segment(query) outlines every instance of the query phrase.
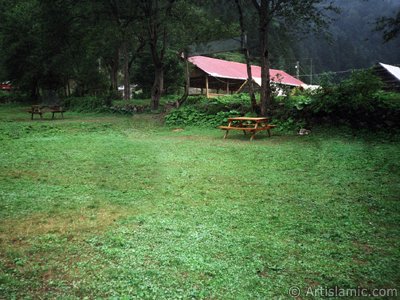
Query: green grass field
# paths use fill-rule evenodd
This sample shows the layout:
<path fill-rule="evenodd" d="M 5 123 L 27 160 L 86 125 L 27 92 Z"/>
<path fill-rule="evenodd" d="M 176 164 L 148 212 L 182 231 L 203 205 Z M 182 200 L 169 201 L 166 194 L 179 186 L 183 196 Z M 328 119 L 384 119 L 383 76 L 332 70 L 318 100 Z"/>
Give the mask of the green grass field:
<path fill-rule="evenodd" d="M 375 134 L 356 136 L 345 130 L 314 130 L 309 137 L 277 133 L 270 138 L 262 134 L 253 143 L 240 134 L 232 133 L 226 141 L 222 139 L 223 133 L 216 129 L 186 128 L 179 132 L 164 126 L 159 115 L 122 116 L 67 113 L 64 120 L 32 120 L 22 107 L 2 105 L 0 113 L 0 299 L 21 298 L 45 299 L 52 298 L 195 299 L 289 299 L 288 290 L 294 286 L 300 288 L 302 295 L 296 299 L 320 298 L 306 293 L 317 287 L 362 288 L 398 288 L 400 280 L 399 199 L 400 138 Z"/>

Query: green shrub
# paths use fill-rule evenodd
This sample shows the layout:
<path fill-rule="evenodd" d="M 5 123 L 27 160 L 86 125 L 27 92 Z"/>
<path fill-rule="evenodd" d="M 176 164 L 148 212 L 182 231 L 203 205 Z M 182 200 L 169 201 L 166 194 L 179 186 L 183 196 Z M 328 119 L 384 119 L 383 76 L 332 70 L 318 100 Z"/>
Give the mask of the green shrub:
<path fill-rule="evenodd" d="M 196 95 L 198 96 L 188 96 L 187 101 L 186 99 L 185 105 L 191 105 L 204 103 L 208 102 L 208 100 L 205 96 L 201 95 Z"/>
<path fill-rule="evenodd" d="M 298 120 L 291 117 L 286 118 L 288 119 L 282 119 L 272 118 L 269 120 L 271 124 L 276 125 L 276 127 L 275 131 L 286 132 L 292 132 L 296 131 L 296 132 L 301 128 L 307 127 L 306 121 L 302 120 Z"/>
<path fill-rule="evenodd" d="M 233 110 L 240 111 L 243 115 L 250 110 L 250 97 L 246 94 L 235 94 L 231 95 L 221 96 L 209 99 L 203 96 L 199 96 L 189 97 L 187 101 L 184 104 L 184 106 L 193 107 L 207 114 L 214 115 L 221 111 L 226 112 Z"/>
<path fill-rule="evenodd" d="M 193 107 L 184 107 L 179 109 L 173 110 L 165 117 L 165 121 L 167 125 L 172 126 L 192 126 L 211 127 L 215 127 L 221 125 L 226 124 L 229 117 L 238 116 L 242 114 L 237 111 L 233 110 L 229 111 L 221 111 L 214 114 L 208 114 L 197 109 Z"/>
<path fill-rule="evenodd" d="M 190 96 L 181 108 L 170 112 L 165 118 L 167 125 L 174 126 L 196 126 L 215 127 L 221 125 L 226 124 L 228 118 L 232 116 L 239 116 L 249 114 L 251 105 L 250 102 L 250 98 L 248 94 L 235 94 L 231 95 L 221 96 L 209 99 L 203 96 Z"/>
<path fill-rule="evenodd" d="M 115 104 L 109 108 L 110 111 L 114 113 L 123 114 L 132 114 L 139 113 L 148 112 L 151 110 L 149 104 L 125 104 L 121 103 L 119 104 Z"/>
<path fill-rule="evenodd" d="M 309 126 L 311 115 L 309 107 L 315 102 L 315 99 L 311 93 L 307 91 L 297 91 L 296 94 L 293 94 L 287 97 L 280 97 L 276 98 L 275 106 L 271 114 L 272 117 L 271 122 L 277 126 L 277 130 L 288 131 L 298 130 L 298 129 Z"/>
<path fill-rule="evenodd" d="M 63 100 L 64 104 L 65 107 L 70 110 L 80 112 L 101 112 L 108 111 L 108 105 L 109 101 L 106 97 L 102 97 L 86 96 L 84 97 L 68 97 Z"/>
<path fill-rule="evenodd" d="M 273 115 L 277 122 L 285 123 L 286 128 L 291 124 L 295 127 L 310 126 L 323 123 L 342 125 L 348 125 L 355 128 L 389 128 L 398 127 L 398 121 L 400 118 L 400 94 L 396 93 L 390 93 L 382 91 L 382 82 L 370 71 L 362 71 L 360 72 L 354 72 L 349 79 L 345 80 L 338 84 L 325 84 L 322 88 L 315 91 L 298 91 L 290 96 L 280 100 L 274 110 Z"/>
<path fill-rule="evenodd" d="M 379 78 L 375 76 L 371 70 L 366 71 L 354 72 L 351 77 L 335 86 L 326 86 L 320 93 L 316 95 L 315 100 L 309 107 L 312 114 L 317 117 L 324 117 L 336 123 L 347 124 L 353 127 L 359 128 L 363 127 L 372 128 L 393 127 L 400 116 L 400 102 L 394 102 L 393 99 L 395 97 L 393 93 L 386 93 L 382 91 L 383 84 Z"/>
<path fill-rule="evenodd" d="M 322 89 L 321 93 L 317 94 L 315 105 L 312 108 L 314 112 L 318 113 L 320 112 L 329 114 L 333 112 L 344 114 L 346 115 L 351 114 L 351 115 L 360 110 L 369 110 L 373 109 L 375 97 L 374 96 L 383 86 L 381 80 L 373 74 L 371 70 L 363 71 L 353 72 L 350 78 L 341 82 L 336 85 L 327 85 Z"/>
<path fill-rule="evenodd" d="M 6 91 L 0 91 L 0 104 L 15 103 L 24 103 L 29 102 L 29 98 L 23 93 L 15 91 L 10 92 Z"/>

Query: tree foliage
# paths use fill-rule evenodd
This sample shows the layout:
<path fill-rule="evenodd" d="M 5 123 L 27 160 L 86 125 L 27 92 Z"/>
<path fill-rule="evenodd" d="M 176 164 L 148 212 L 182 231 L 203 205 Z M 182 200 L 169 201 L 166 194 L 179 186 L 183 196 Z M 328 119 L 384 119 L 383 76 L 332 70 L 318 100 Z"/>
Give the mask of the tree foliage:
<path fill-rule="evenodd" d="M 261 68 L 261 84 L 260 101 L 261 115 L 266 115 L 267 111 L 272 105 L 272 91 L 270 83 L 270 71 L 271 64 L 270 60 L 271 42 L 271 33 L 273 29 L 281 26 L 286 29 L 290 29 L 295 32 L 306 31 L 310 30 L 317 31 L 325 27 L 328 23 L 327 11 L 335 11 L 335 7 L 330 4 L 325 4 L 324 0 L 244 0 L 235 2 L 239 8 L 239 19 L 242 26 L 242 32 L 246 21 L 242 20 L 245 15 L 241 10 L 246 9 L 249 11 L 245 14 L 252 19 L 258 21 L 256 27 L 253 21 L 246 22 L 253 25 L 247 29 L 258 27 L 257 38 L 257 54 Z"/>
<path fill-rule="evenodd" d="M 186 0 L 154 0 L 150 1 L 106 0 L 95 1 L 57 0 L 0 0 L 1 7 L 6 8 L 0 11 L 0 25 L 1 63 L 0 74 L 4 80 L 12 80 L 15 86 L 30 93 L 35 99 L 46 90 L 51 90 L 63 95 L 82 95 L 105 93 L 109 90 L 114 93 L 122 82 L 124 86 L 124 96 L 129 99 L 131 80 L 135 78 L 145 91 L 150 87 L 154 110 L 158 107 L 159 98 L 165 91 L 178 88 L 182 81 L 178 54 L 190 44 L 220 36 L 229 31 L 229 26 L 224 26 L 218 18 L 209 19 L 210 3 L 206 1 L 197 3 Z M 163 86 L 166 78 L 169 86 Z"/>
<path fill-rule="evenodd" d="M 108 94 L 116 98 L 118 86 L 124 85 L 125 97 L 130 97 L 130 83 L 139 84 L 138 88 L 151 97 L 154 110 L 158 107 L 159 96 L 178 91 L 184 86 L 184 66 L 179 56 L 189 45 L 247 34 L 248 63 L 263 65 L 263 91 L 261 105 L 264 115 L 271 102 L 266 69 L 270 67 L 283 69 L 293 74 L 294 62 L 302 57 L 314 57 L 314 67 L 317 71 L 343 69 L 348 65 L 352 67 L 371 66 L 377 59 L 390 63 L 396 58 L 396 50 L 378 51 L 376 36 L 369 38 L 372 45 L 362 44 L 366 38 L 360 23 L 376 19 L 376 15 L 372 14 L 370 2 L 335 0 L 334 4 L 344 7 L 342 17 L 330 28 L 334 45 L 329 45 L 317 38 L 304 41 L 304 33 L 324 28 L 327 24 L 327 11 L 332 10 L 329 2 L 321 0 L 217 0 L 190 1 L 186 0 L 101 0 L 97 1 L 57 0 L 0 0 L 0 81 L 11 80 L 16 88 L 36 99 L 50 91 L 61 96 L 91 96 Z M 218 54 L 224 58 L 245 61 L 243 54 L 233 53 Z M 243 22 L 242 31 L 239 25 L 237 4 L 242 8 Z M 388 10 L 382 10 L 382 4 L 376 4 L 383 15 L 389 15 Z M 395 48 L 399 41 L 392 39 L 391 46 Z M 358 25 L 353 27 L 349 20 L 355 20 Z M 392 0 L 387 0 L 386 3 L 396 3 Z M 385 24 L 394 24 L 387 19 Z M 396 22 L 396 18 L 389 20 Z"/>
<path fill-rule="evenodd" d="M 383 38 L 385 42 L 388 42 L 398 36 L 400 32 L 400 8 L 399 10 L 395 16 L 391 17 L 382 17 L 377 20 L 377 30 L 382 31 L 383 31 Z"/>

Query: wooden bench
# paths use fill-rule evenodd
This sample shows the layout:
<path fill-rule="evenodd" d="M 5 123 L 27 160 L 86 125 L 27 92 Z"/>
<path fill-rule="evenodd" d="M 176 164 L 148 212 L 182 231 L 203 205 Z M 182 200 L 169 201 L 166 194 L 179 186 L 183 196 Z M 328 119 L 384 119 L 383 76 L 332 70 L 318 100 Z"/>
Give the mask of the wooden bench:
<path fill-rule="evenodd" d="M 39 115 L 42 120 L 43 118 L 43 114 L 47 112 L 51 112 L 52 114 L 52 119 L 56 118 L 55 117 L 55 114 L 60 113 L 62 118 L 63 118 L 63 114 L 66 110 L 61 106 L 48 106 L 32 105 L 30 110 L 27 112 L 31 114 L 31 119 L 33 120 L 34 115 L 37 114 Z"/>
<path fill-rule="evenodd" d="M 229 122 L 228 126 L 219 126 L 219 128 L 226 131 L 224 137 L 225 140 L 230 130 L 241 130 L 245 135 L 247 131 L 252 133 L 250 140 L 254 139 L 257 132 L 267 130 L 269 136 L 271 136 L 270 129 L 275 128 L 277 125 L 268 124 L 267 118 L 262 118 L 242 117 L 238 117 L 234 118 L 229 118 L 228 121 Z"/>
<path fill-rule="evenodd" d="M 33 120 L 33 116 L 36 114 L 39 114 L 41 119 L 42 119 L 42 115 L 43 113 L 42 108 L 38 105 L 32 105 L 30 110 L 28 110 L 28 113 L 32 114 L 31 115 L 31 120 Z"/>
<path fill-rule="evenodd" d="M 63 114 L 65 111 L 62 106 L 49 106 L 50 111 L 52 114 L 52 118 L 53 120 L 56 113 L 60 113 L 63 120 Z"/>

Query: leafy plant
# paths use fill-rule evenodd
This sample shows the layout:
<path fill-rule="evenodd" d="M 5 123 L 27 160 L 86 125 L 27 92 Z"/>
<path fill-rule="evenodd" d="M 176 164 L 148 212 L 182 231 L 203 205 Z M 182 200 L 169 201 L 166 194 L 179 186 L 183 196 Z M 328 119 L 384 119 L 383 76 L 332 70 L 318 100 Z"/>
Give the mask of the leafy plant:
<path fill-rule="evenodd" d="M 228 117 L 244 115 L 250 112 L 250 99 L 248 94 L 234 94 L 232 95 L 222 96 L 209 99 L 203 96 L 195 96 L 189 97 L 184 106 L 177 110 L 171 111 L 165 118 L 166 124 L 172 126 L 191 126 L 214 127 L 226 123 Z"/>
<path fill-rule="evenodd" d="M 297 127 L 315 125 L 320 123 L 343 124 L 353 127 L 364 128 L 394 128 L 399 125 L 397 121 L 400 117 L 400 94 L 396 93 L 389 93 L 382 90 L 383 85 L 379 78 L 376 77 L 371 70 L 366 71 L 358 71 L 353 73 L 350 78 L 336 84 L 325 82 L 321 89 L 314 91 L 301 91 L 297 90 L 286 98 L 280 98 L 278 104 L 273 113 L 274 118 L 284 123 L 291 119 L 296 123 L 298 123 Z"/>
<path fill-rule="evenodd" d="M 226 123 L 228 118 L 232 116 L 238 116 L 242 114 L 238 111 L 234 110 L 226 111 L 227 112 L 221 111 L 214 114 L 208 114 L 197 109 L 192 107 L 183 107 L 185 108 L 177 109 L 172 111 L 165 117 L 165 121 L 167 125 L 172 126 L 192 126 L 211 127 L 215 127 L 222 124 Z"/>
<path fill-rule="evenodd" d="M 108 111 L 108 106 L 106 105 L 110 102 L 109 101 L 106 97 L 100 97 L 87 96 L 83 97 L 68 97 L 64 99 L 64 105 L 70 110 L 78 112 L 97 112 Z"/>
<path fill-rule="evenodd" d="M 23 93 L 15 91 L 12 92 L 0 91 L 0 104 L 13 103 L 23 103 L 28 102 L 29 98 Z"/>

